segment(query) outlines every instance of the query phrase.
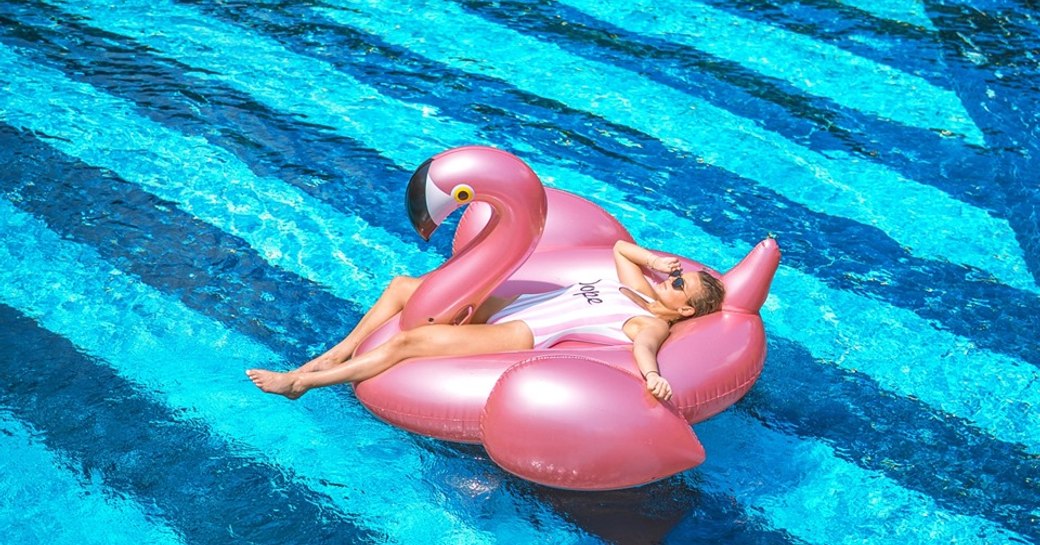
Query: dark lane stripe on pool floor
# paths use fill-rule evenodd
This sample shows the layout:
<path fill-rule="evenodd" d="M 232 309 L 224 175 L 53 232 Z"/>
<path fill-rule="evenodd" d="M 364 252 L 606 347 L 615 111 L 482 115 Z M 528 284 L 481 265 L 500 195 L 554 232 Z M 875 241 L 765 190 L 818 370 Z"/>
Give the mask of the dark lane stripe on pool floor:
<path fill-rule="evenodd" d="M 885 43 L 885 49 L 879 50 L 850 38 L 849 19 L 839 14 L 852 8 L 823 0 L 803 0 L 794 4 L 781 4 L 759 0 L 724 2 L 712 0 L 711 4 L 740 16 L 753 18 L 794 31 L 808 34 L 849 51 L 887 63 L 919 58 L 920 54 L 897 54 L 891 48 L 902 47 L 905 39 L 913 40 L 910 47 L 934 49 L 945 74 L 937 83 L 952 85 L 975 122 L 985 135 L 993 167 L 977 171 L 969 164 L 958 167 L 966 181 L 979 184 L 983 191 L 995 191 L 985 181 L 995 182 L 1007 207 L 1002 213 L 1015 229 L 1027 263 L 1035 280 L 1040 284 L 1040 198 L 1035 185 L 1025 187 L 1023 173 L 1036 172 L 1040 163 L 1040 152 L 1033 130 L 1040 122 L 1036 113 L 1040 110 L 1035 91 L 1040 85 L 1040 71 L 1028 53 L 1040 28 L 1028 7 L 1000 3 L 978 6 L 955 2 L 924 1 L 925 13 L 937 29 L 932 38 L 915 40 L 894 27 L 881 21 L 868 21 L 867 26 L 855 25 L 856 34 L 870 37 L 869 42 Z M 934 67 L 908 65 L 904 69 L 925 77 Z M 946 172 L 956 172 L 943 164 Z M 965 37 L 965 30 L 970 30 L 970 38 Z"/>
<path fill-rule="evenodd" d="M 335 207 L 348 210 L 374 225 L 379 225 L 406 241 L 417 238 L 406 222 L 385 220 L 399 215 L 403 198 L 396 198 L 411 173 L 345 137 L 291 115 L 270 110 L 247 95 L 214 82 L 200 80 L 178 64 L 162 58 L 123 37 L 102 32 L 66 17 L 52 6 L 32 1 L 28 7 L 0 3 L 0 35 L 7 43 L 21 47 L 34 61 L 59 69 L 71 79 L 88 83 L 115 96 L 127 98 L 139 105 L 141 114 L 188 135 L 198 135 L 238 156 L 257 175 L 278 178 Z M 448 246 L 442 236 L 434 240 L 436 251 L 446 254 Z"/>
<path fill-rule="evenodd" d="M 1040 284 L 1040 194 L 1036 173 L 1040 171 L 1040 138 L 1037 133 L 1040 126 L 1040 68 L 1037 64 L 1035 39 L 1040 35 L 1040 23 L 1030 11 L 1011 8 L 986 12 L 970 7 L 927 2 L 930 15 L 942 35 L 947 57 L 960 60 L 955 66 L 958 89 L 969 111 L 986 135 L 1003 169 L 992 179 L 999 186 L 986 189 L 1003 191 L 1008 208 L 1006 215 L 1024 251 L 1026 263 L 1036 280 Z M 1040 335 L 1040 328 L 1034 321 L 1031 327 L 1025 324 L 1035 338 Z M 959 29 L 972 28 L 970 44 Z"/>
<path fill-rule="evenodd" d="M 0 400 L 15 416 L 39 432 L 48 448 L 58 452 L 85 480 L 99 479 L 108 487 L 143 504 L 159 506 L 167 522 L 191 543 L 227 543 L 238 539 L 253 543 L 347 543 L 370 542 L 376 539 L 336 511 L 327 499 L 288 480 L 282 470 L 257 461 L 256 455 L 211 434 L 203 424 L 187 419 L 156 403 L 108 367 L 83 354 L 67 340 L 39 327 L 34 321 L 0 303 L 0 382 L 6 385 L 0 392 Z"/>
<path fill-rule="evenodd" d="M 769 0 L 701 0 L 706 4 L 744 18 L 749 18 L 793 32 L 810 35 L 815 39 L 841 48 L 877 62 L 887 64 L 897 62 L 901 70 L 918 75 L 939 86 L 948 82 L 948 76 L 934 59 L 939 56 L 934 33 L 908 24 L 878 17 L 853 6 L 830 0 L 800 0 L 780 2 Z M 921 55 L 922 49 L 934 52 L 933 56 Z"/>
<path fill-rule="evenodd" d="M 864 160 L 882 164 L 913 180 L 935 186 L 960 200 L 991 211 L 1002 211 L 1005 206 L 999 194 L 981 190 L 970 178 L 944 176 L 942 172 L 957 168 L 992 168 L 993 157 L 976 153 L 977 148 L 966 144 L 960 138 L 944 138 L 932 130 L 900 124 L 838 104 L 829 98 L 809 95 L 785 82 L 689 47 L 634 33 L 591 17 L 573 8 L 557 4 L 536 5 L 511 3 L 465 2 L 466 6 L 479 15 L 555 43 L 580 56 L 593 60 L 628 67 L 653 80 L 703 98 L 733 113 L 752 120 L 766 128 L 808 148 L 825 154 L 832 150 L 860 156 Z M 972 164 L 964 167 L 931 161 L 920 161 L 920 157 L 955 157 Z"/>
<path fill-rule="evenodd" d="M 103 169 L 89 166 L 70 158 L 21 131 L 0 123 L 0 164 L 6 165 L 6 173 L 0 180 L 0 192 L 16 200 L 19 207 L 45 220 L 51 228 L 68 238 L 93 246 L 101 255 L 126 272 L 132 272 L 151 285 L 182 300 L 189 307 L 268 344 L 292 361 L 305 361 L 314 355 L 302 352 L 338 341 L 360 317 L 364 309 L 334 297 L 318 285 L 270 265 L 239 239 L 205 223 Z"/>
<path fill-rule="evenodd" d="M 1022 447 L 994 439 L 958 419 L 942 414 L 915 400 L 887 394 L 866 375 L 841 370 L 822 362 L 815 362 L 802 346 L 786 341 L 773 339 L 769 345 L 769 358 L 762 377 L 740 406 L 767 425 L 775 422 L 791 435 L 814 437 L 832 445 L 837 453 L 855 464 L 887 475 L 905 487 L 927 494 L 949 511 L 985 518 L 1023 535 L 1040 539 L 1035 507 L 1040 504 L 1040 492 L 1035 481 L 1040 472 L 1040 456 L 1025 452 Z"/>

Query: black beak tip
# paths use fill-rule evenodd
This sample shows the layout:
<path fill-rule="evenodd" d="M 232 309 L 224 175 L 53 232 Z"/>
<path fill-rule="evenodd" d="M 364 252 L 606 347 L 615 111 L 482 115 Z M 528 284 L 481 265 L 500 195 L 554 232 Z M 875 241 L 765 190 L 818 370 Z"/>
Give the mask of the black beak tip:
<path fill-rule="evenodd" d="M 426 186 L 428 173 L 432 159 L 429 159 L 417 168 L 410 180 L 406 192 L 406 205 L 409 218 L 415 230 L 425 241 L 429 241 L 430 236 L 437 226 L 430 214 L 426 200 Z"/>

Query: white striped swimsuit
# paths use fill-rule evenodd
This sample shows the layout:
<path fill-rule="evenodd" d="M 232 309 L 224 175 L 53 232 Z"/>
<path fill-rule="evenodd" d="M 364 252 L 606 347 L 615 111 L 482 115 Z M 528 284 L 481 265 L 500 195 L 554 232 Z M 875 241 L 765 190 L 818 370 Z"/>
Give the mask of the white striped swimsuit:
<path fill-rule="evenodd" d="M 624 324 L 634 316 L 654 316 L 651 312 L 627 296 L 621 289 L 625 289 L 646 301 L 651 302 L 646 296 L 613 280 L 597 280 L 593 282 L 583 282 L 548 293 L 523 295 L 490 318 L 487 323 L 491 324 L 518 321 L 524 322 L 532 332 L 534 339 L 534 348 L 545 348 L 565 340 L 604 344 L 620 344 L 633 342 L 623 331 Z"/>

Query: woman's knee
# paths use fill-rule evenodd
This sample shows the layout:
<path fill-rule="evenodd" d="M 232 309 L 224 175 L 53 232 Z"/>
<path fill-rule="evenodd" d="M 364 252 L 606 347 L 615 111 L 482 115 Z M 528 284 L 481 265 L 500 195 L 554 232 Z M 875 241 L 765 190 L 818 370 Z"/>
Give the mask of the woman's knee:
<path fill-rule="evenodd" d="M 403 275 L 394 277 L 390 282 L 388 290 L 396 296 L 407 300 L 418 288 L 423 281 L 419 278 L 412 277 Z"/>
<path fill-rule="evenodd" d="M 405 359 L 421 352 L 424 343 L 425 335 L 421 328 L 417 328 L 412 330 L 401 331 L 392 336 L 385 345 L 389 352 L 401 359 Z"/>

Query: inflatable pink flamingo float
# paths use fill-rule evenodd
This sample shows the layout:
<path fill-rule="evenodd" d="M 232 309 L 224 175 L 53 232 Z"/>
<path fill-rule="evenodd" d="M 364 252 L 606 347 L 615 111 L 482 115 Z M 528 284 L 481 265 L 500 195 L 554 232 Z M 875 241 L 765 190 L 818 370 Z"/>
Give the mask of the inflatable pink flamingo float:
<path fill-rule="evenodd" d="M 358 399 L 374 414 L 392 424 L 417 433 L 452 441 L 483 444 L 492 459 L 507 471 L 537 483 L 565 489 L 602 490 L 637 486 L 670 476 L 703 463 L 706 453 L 689 425 L 708 419 L 742 398 L 761 373 L 766 351 L 764 328 L 759 313 L 781 256 L 775 240 L 765 239 L 725 276 L 679 256 L 685 270 L 703 269 L 721 278 L 727 289 L 722 311 L 676 324 L 658 354 L 659 366 L 673 387 L 673 399 L 662 403 L 648 393 L 628 345 L 612 346 L 566 341 L 545 349 L 462 357 L 417 358 L 405 361 L 377 376 L 354 385 Z M 623 227 L 601 208 L 569 193 L 545 188 L 527 165 L 508 152 L 486 147 L 464 147 L 443 152 L 418 167 L 407 189 L 408 216 L 425 240 L 453 210 L 471 203 L 459 224 L 452 257 L 429 275 L 401 313 L 370 336 L 357 350 L 363 354 L 399 331 L 431 323 L 466 323 L 475 308 L 491 294 L 502 295 L 543 292 L 595 278 L 616 277 L 612 248 L 616 239 L 633 240 Z"/>

